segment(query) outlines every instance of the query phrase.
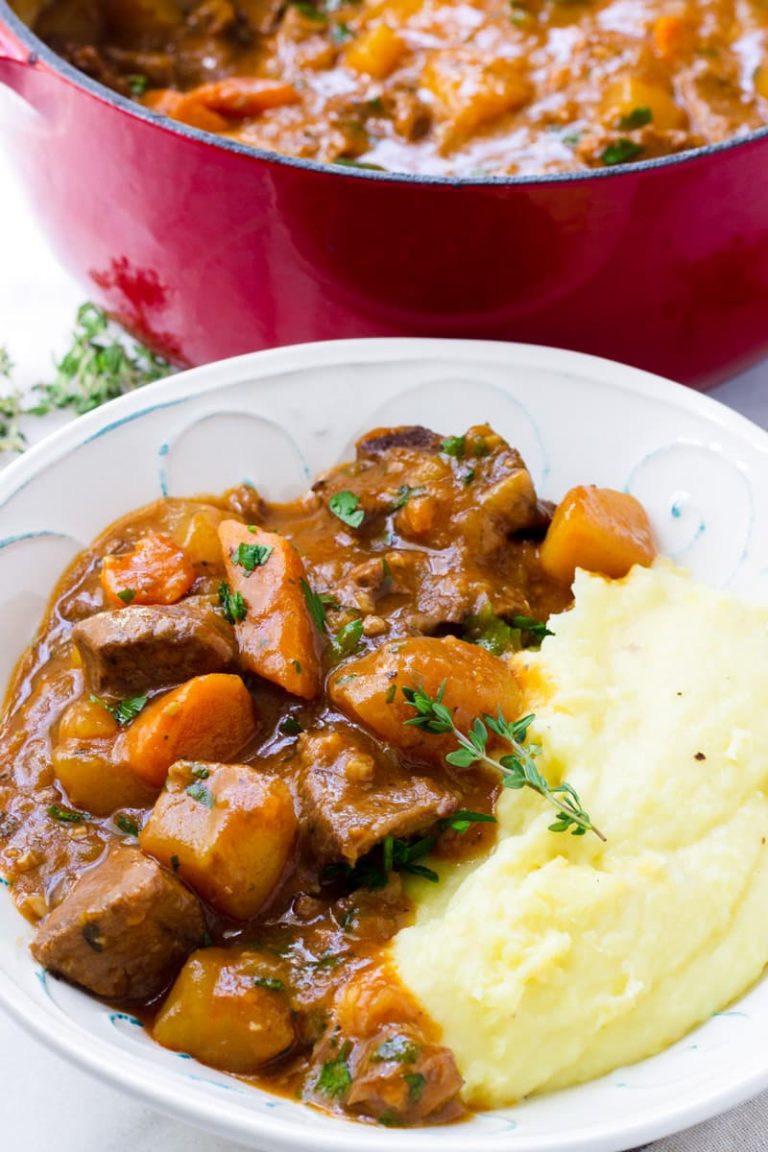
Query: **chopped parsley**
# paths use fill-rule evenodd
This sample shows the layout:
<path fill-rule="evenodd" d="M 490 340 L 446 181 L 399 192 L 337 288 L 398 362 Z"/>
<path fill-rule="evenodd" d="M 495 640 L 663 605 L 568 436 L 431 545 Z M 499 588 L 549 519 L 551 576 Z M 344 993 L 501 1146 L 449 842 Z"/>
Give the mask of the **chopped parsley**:
<path fill-rule="evenodd" d="M 351 528 L 359 528 L 363 522 L 365 514 L 364 510 L 359 507 L 359 498 L 349 490 L 342 490 L 337 492 L 330 498 L 328 506 L 331 512 L 340 520 Z"/>
<path fill-rule="evenodd" d="M 126 78 L 130 94 L 135 97 L 143 95 L 146 91 L 149 84 L 148 77 L 143 74 L 137 73 L 127 75 Z"/>
<path fill-rule="evenodd" d="M 347 1092 L 352 1083 L 352 1078 L 347 1061 L 352 1048 L 351 1042 L 347 1041 L 342 1048 L 338 1057 L 323 1064 L 315 1086 L 316 1090 L 331 1098 L 340 1098 Z"/>
<path fill-rule="evenodd" d="M 419 1103 L 422 1097 L 424 1088 L 426 1084 L 426 1077 L 420 1072 L 405 1074 L 403 1078 L 409 1089 L 409 1102 L 413 1104 Z"/>
<path fill-rule="evenodd" d="M 390 704 L 394 702 L 396 695 L 397 689 L 397 685 L 393 683 L 389 687 L 385 696 L 385 703 Z"/>
<path fill-rule="evenodd" d="M 605 148 L 600 157 L 605 166 L 615 166 L 630 162 L 640 156 L 643 150 L 642 146 L 625 137 L 621 137 Z"/>
<path fill-rule="evenodd" d="M 413 1064 L 420 1054 L 420 1047 L 411 1038 L 398 1034 L 387 1039 L 378 1047 L 371 1058 L 373 1062 L 379 1062 L 392 1061 L 405 1064 Z"/>
<path fill-rule="evenodd" d="M 139 830 L 137 822 L 132 818 L 123 813 L 118 813 L 114 818 L 114 822 L 118 829 L 125 834 L 134 838 L 138 838 Z"/>
<path fill-rule="evenodd" d="M 479 613 L 467 616 L 464 621 L 463 639 L 483 647 L 494 655 L 499 656 L 510 649 L 517 651 L 525 647 L 535 647 L 540 645 L 545 636 L 552 634 L 545 623 L 530 616 L 518 614 L 512 615 L 508 620 L 495 615 L 490 605 L 485 605 Z"/>
<path fill-rule="evenodd" d="M 331 29 L 330 36 L 333 43 L 338 44 L 342 44 L 352 38 L 353 32 L 347 23 L 343 22 L 337 22 Z"/>
<path fill-rule="evenodd" d="M 230 552 L 233 563 L 244 568 L 247 573 L 252 573 L 256 567 L 264 565 L 269 558 L 273 551 L 273 547 L 256 543 L 250 544 L 240 543 L 237 549 Z"/>
<path fill-rule="evenodd" d="M 254 985 L 271 991 L 280 992 L 285 990 L 285 984 L 281 979 L 273 977 L 262 976 L 258 976 L 253 979 Z"/>
<path fill-rule="evenodd" d="M 47 809 L 48 815 L 62 823 L 81 823 L 86 821 L 90 818 L 87 813 L 79 811 L 56 804 L 52 804 Z"/>
<path fill-rule="evenodd" d="M 117 593 L 118 598 L 126 605 L 130 604 L 136 598 L 136 591 L 131 588 L 124 588 Z"/>
<path fill-rule="evenodd" d="M 443 440 L 441 444 L 441 452 L 456 459 L 461 459 L 465 456 L 466 450 L 466 436 L 450 436 Z"/>
<path fill-rule="evenodd" d="M 194 800 L 209 808 L 215 807 L 215 799 L 209 788 L 200 779 L 196 780 L 185 789 L 186 793 Z"/>
<path fill-rule="evenodd" d="M 651 108 L 647 106 L 638 106 L 633 109 L 627 114 L 621 117 L 618 122 L 619 129 L 623 131 L 631 131 L 645 126 L 652 122 L 653 118 L 653 114 Z"/>
<path fill-rule="evenodd" d="M 529 616 L 517 614 L 512 616 L 510 622 L 513 627 L 530 636 L 534 642 L 533 646 L 540 645 L 545 637 L 553 635 L 552 631 L 547 627 L 546 623 Z"/>
<path fill-rule="evenodd" d="M 398 493 L 389 507 L 388 512 L 393 513 L 404 507 L 412 497 L 422 495 L 425 491 L 425 487 L 412 487 L 408 485 L 403 485 L 398 489 Z"/>
<path fill-rule="evenodd" d="M 127 726 L 137 717 L 146 705 L 148 701 L 148 695 L 126 698 L 114 704 L 109 703 L 102 698 L 95 695 L 90 695 L 90 701 L 98 704 L 111 714 L 120 726 Z"/>
<path fill-rule="evenodd" d="M 321 597 L 312 588 L 306 579 L 302 578 L 300 584 L 304 597 L 307 608 L 317 629 L 320 633 L 324 632 L 326 625 L 325 606 Z"/>
<path fill-rule="evenodd" d="M 178 872 L 180 865 L 180 861 L 178 855 L 173 854 L 170 858 L 171 867 L 174 872 Z"/>
<path fill-rule="evenodd" d="M 357 618 L 350 621 L 341 628 L 332 639 L 332 644 L 335 655 L 342 658 L 352 654 L 360 642 L 363 632 L 363 618 Z"/>
<path fill-rule="evenodd" d="M 472 824 L 481 823 L 496 823 L 496 817 L 490 814 L 469 810 L 458 810 L 449 817 L 445 818 L 439 822 L 439 828 L 448 830 L 449 829 L 461 834 L 465 833 Z"/>
<path fill-rule="evenodd" d="M 303 730 L 301 723 L 294 717 L 289 715 L 285 717 L 280 726 L 280 730 L 284 735 L 295 736 L 301 733 Z"/>
<path fill-rule="evenodd" d="M 218 593 L 219 603 L 227 620 L 233 624 L 244 620 L 246 615 L 246 606 L 241 592 L 234 592 L 226 582 L 222 582 L 219 586 Z"/>

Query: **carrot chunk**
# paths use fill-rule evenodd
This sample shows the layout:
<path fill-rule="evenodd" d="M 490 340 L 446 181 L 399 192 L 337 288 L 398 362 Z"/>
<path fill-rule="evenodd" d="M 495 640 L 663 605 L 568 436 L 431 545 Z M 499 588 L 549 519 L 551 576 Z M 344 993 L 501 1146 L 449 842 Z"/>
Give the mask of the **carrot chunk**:
<path fill-rule="evenodd" d="M 282 536 L 244 525 L 238 521 L 228 520 L 220 524 L 219 531 L 228 581 L 234 593 L 242 596 L 246 611 L 245 619 L 235 624 L 241 664 L 250 671 L 283 687 L 286 691 L 306 699 L 313 699 L 320 689 L 321 671 L 319 638 L 305 601 L 306 574 L 301 558 L 292 544 Z"/>
<path fill-rule="evenodd" d="M 248 77 L 232 77 L 200 86 L 188 93 L 213 113 L 228 119 L 242 119 L 255 117 L 272 108 L 299 103 L 301 98 L 294 86 L 286 81 Z"/>
<path fill-rule="evenodd" d="M 631 495 L 610 489 L 591 486 L 579 486 L 570 490 L 558 506 L 541 548 L 540 556 L 543 569 L 555 579 L 570 584 L 578 567 L 616 579 L 625 576 L 635 564 L 650 566 L 656 555 L 648 516 L 641 504 Z"/>
<path fill-rule="evenodd" d="M 357 72 L 366 74 L 380 80 L 386 78 L 398 65 L 407 48 L 405 41 L 386 24 L 379 24 L 365 32 L 350 45 L 345 54 L 345 62 L 347 66 Z"/>
<path fill-rule="evenodd" d="M 194 678 L 152 701 L 131 725 L 125 735 L 123 751 L 126 761 L 135 774 L 156 787 L 162 787 L 171 765 L 179 759 L 225 761 L 233 759 L 253 735 L 256 728 L 251 698 L 240 676 L 222 673 L 214 673 Z"/>
<path fill-rule="evenodd" d="M 155 112 L 165 115 L 189 126 L 214 133 L 226 132 L 230 126 L 225 118 L 204 105 L 193 93 L 183 93 L 170 89 L 159 89 L 148 92 L 143 98 L 143 104 Z"/>
<path fill-rule="evenodd" d="M 195 569 L 185 552 L 166 535 L 158 533 L 150 533 L 140 539 L 132 550 L 121 554 L 106 556 L 102 561 L 100 579 L 107 603 L 111 606 L 120 607 L 130 603 L 151 605 L 176 603 L 189 592 L 196 577 Z"/>
<path fill-rule="evenodd" d="M 694 32 L 689 21 L 680 15 L 669 14 L 660 16 L 654 23 L 652 36 L 654 48 L 657 54 L 667 60 L 683 55 L 691 51 L 694 45 Z"/>

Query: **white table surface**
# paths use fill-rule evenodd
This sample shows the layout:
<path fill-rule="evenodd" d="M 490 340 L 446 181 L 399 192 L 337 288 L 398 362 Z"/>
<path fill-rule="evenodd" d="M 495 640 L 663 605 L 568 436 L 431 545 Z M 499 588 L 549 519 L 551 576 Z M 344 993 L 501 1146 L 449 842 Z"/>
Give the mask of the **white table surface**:
<path fill-rule="evenodd" d="M 129 1149 L 148 1149 L 152 1152 L 234 1152 L 236 1145 L 200 1133 L 158 1115 L 72 1067 L 31 1038 L 5 1016 L 0 1016 L 0 1148 L 9 1152 L 125 1152 Z M 0 345 L 6 345 L 16 363 L 15 381 L 24 388 L 50 376 L 52 353 L 65 348 L 77 307 L 85 299 L 82 289 L 55 263 L 30 213 L 0 148 Z M 718 388 L 713 395 L 768 428 L 768 361 Z M 736 1152 L 745 1146 L 725 1117 L 707 1136 L 706 1147 L 723 1147 Z M 29 432 L 34 440 L 61 422 L 59 415 L 29 423 Z M 658 1152 L 675 1152 L 679 1145 L 674 1140 L 658 1146 Z M 693 1147 L 705 1149 L 704 1135 Z M 768 1131 L 764 1143 L 754 1147 L 768 1147 Z"/>

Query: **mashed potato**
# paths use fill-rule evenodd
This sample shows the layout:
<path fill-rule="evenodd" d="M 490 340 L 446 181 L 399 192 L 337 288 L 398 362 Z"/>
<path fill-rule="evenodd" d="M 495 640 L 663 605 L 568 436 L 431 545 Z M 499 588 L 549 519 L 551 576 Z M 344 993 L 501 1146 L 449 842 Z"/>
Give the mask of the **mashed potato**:
<path fill-rule="evenodd" d="M 657 1052 L 736 997 L 761 975 L 768 956 L 768 613 L 695 583 L 678 569 L 662 564 L 614 583 L 579 573 L 574 610 L 556 618 L 540 653 L 523 656 L 529 708 L 538 716 L 531 737 L 543 746 L 539 763 L 551 781 L 566 776 L 608 841 L 589 835 L 579 839 L 547 831 L 553 811 L 534 793 L 504 792 L 499 805 L 500 838 L 497 848 L 481 865 L 445 876 L 443 885 L 419 885 L 417 922 L 394 939 L 393 958 L 401 976 L 440 1025 L 465 1078 L 467 1102 L 480 1107 L 507 1105 L 532 1092 L 567 1086 Z"/>

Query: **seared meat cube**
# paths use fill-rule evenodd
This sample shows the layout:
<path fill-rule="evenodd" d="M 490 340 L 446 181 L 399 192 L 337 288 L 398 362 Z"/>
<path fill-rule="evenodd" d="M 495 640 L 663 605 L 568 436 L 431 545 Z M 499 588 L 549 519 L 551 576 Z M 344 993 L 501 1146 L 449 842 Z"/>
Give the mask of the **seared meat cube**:
<path fill-rule="evenodd" d="M 345 1102 L 348 1108 L 377 1120 L 384 1117 L 406 1126 L 424 1123 L 444 1122 L 460 1117 L 463 1109 L 458 1095 L 464 1083 L 450 1048 L 423 1042 L 418 1032 L 390 1026 L 362 1044 L 356 1046 L 351 1086 Z"/>
<path fill-rule="evenodd" d="M 396 449 L 408 449 L 425 452 L 435 453 L 439 451 L 442 443 L 442 437 L 426 427 L 417 425 L 389 428 L 380 428 L 372 430 L 356 442 L 356 453 L 358 459 L 371 458 L 376 459 Z"/>
<path fill-rule="evenodd" d="M 403 774 L 377 759 L 348 733 L 331 729 L 303 735 L 298 744 L 302 764 L 299 779 L 299 791 L 306 830 L 317 858 L 323 861 L 344 860 L 352 865 L 387 836 L 406 837 L 422 831 L 453 812 L 458 805 L 454 794 L 427 777 Z"/>
<path fill-rule="evenodd" d="M 199 901 L 171 874 L 135 848 L 116 845 L 99 865 L 83 875 L 60 905 L 49 914 L 39 930 L 31 949 L 37 961 L 52 971 L 100 996 L 131 1000 L 148 999 L 163 991 L 189 953 L 204 941 L 205 925 Z"/>
<path fill-rule="evenodd" d="M 464 1110 L 459 1096 L 463 1083 L 452 1052 L 448 1048 L 425 1041 L 420 1028 L 411 1023 L 381 1025 L 368 1039 L 346 1038 L 343 1028 L 330 1028 L 313 1051 L 313 1069 L 308 1080 L 312 1093 L 321 1104 L 327 1103 L 328 1068 L 334 1072 L 334 1083 L 346 1084 L 339 1099 L 345 1109 L 388 1125 L 405 1126 L 445 1122 L 459 1118 Z"/>
<path fill-rule="evenodd" d="M 76 624 L 71 635 L 82 658 L 89 690 L 95 693 L 124 696 L 179 683 L 193 676 L 221 671 L 233 663 L 237 652 L 233 628 L 207 598 L 195 597 L 173 606 L 135 606 L 99 613 Z"/>

